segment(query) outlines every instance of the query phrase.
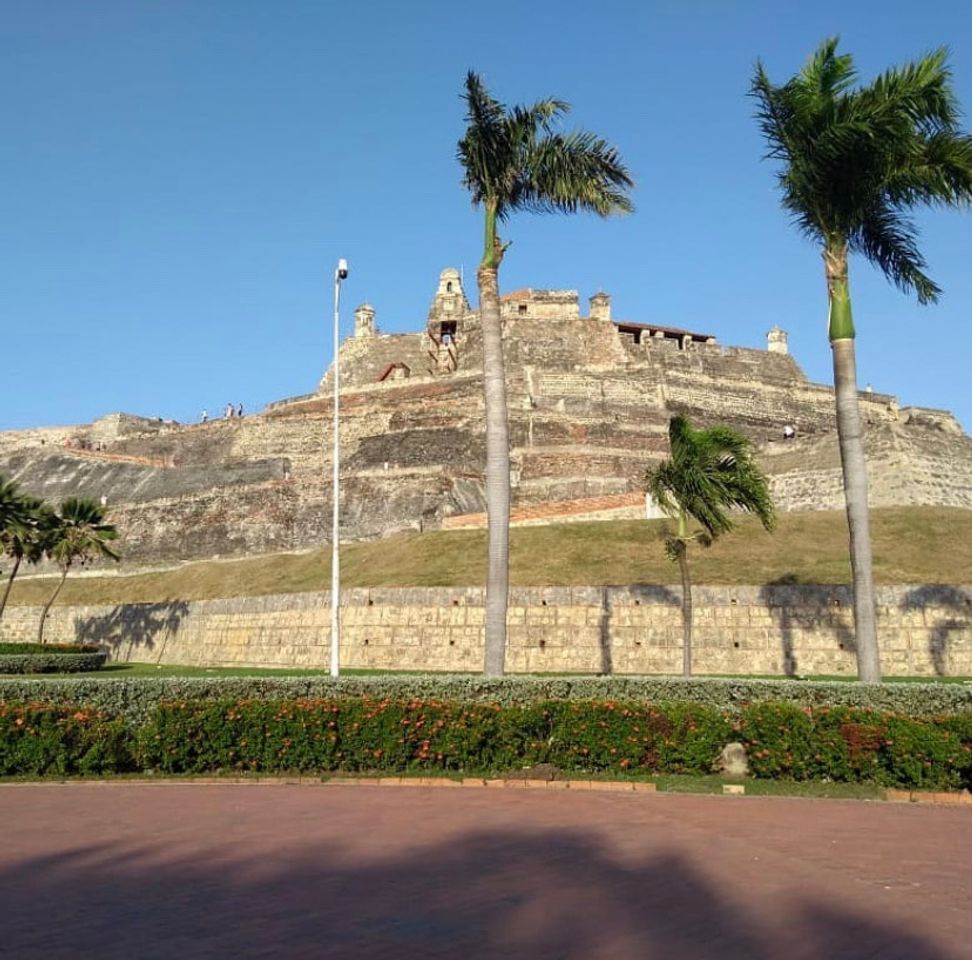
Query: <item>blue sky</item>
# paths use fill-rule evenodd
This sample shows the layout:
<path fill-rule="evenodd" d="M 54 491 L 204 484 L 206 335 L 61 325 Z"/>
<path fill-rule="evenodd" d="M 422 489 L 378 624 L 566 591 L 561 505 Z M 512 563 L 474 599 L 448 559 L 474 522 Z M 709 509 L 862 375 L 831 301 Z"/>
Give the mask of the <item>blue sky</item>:
<path fill-rule="evenodd" d="M 4 0 L 0 32 L 0 353 L 4 360 L 0 428 L 85 422 L 117 410 L 189 420 L 234 401 L 253 411 L 272 400 L 313 390 L 330 358 L 331 281 L 338 256 L 351 261 L 342 314 L 348 330 L 354 304 L 371 301 L 384 332 L 420 329 L 442 267 L 463 266 L 470 286 L 480 252 L 481 222 L 462 189 L 454 147 L 463 130 L 462 82 L 467 68 L 483 73 L 493 94 L 511 104 L 554 94 L 574 104 L 570 124 L 590 128 L 616 143 L 638 182 L 635 214 L 622 219 L 517 216 L 510 224 L 500 287 L 577 288 L 583 301 L 600 287 L 613 294 L 615 317 L 703 329 L 727 344 L 762 346 L 773 323 L 789 329 L 792 351 L 814 381 L 831 381 L 821 257 L 786 221 L 745 93 L 758 56 L 778 81 L 794 73 L 823 38 L 838 32 L 864 78 L 947 42 L 959 99 L 972 112 L 972 21 L 959 2 L 724 2 L 508 2 L 490 4 L 239 0 Z M 920 307 L 860 260 L 852 263 L 861 383 L 900 396 L 902 403 L 950 408 L 972 427 L 972 215 L 921 213 L 922 248 L 945 295 L 937 307 Z"/>

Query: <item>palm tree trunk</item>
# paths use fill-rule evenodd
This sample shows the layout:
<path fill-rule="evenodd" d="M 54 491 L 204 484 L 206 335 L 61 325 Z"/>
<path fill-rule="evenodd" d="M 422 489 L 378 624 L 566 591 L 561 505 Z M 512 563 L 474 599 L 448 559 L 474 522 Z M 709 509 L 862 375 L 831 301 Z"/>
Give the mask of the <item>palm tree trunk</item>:
<path fill-rule="evenodd" d="M 7 582 L 2 598 L 0 598 L 0 618 L 1 620 L 11 591 L 13 582 L 18 572 L 23 557 L 17 556 L 14 560 L 14 564 Z"/>
<path fill-rule="evenodd" d="M 825 251 L 830 307 L 830 335 L 833 357 L 837 426 L 848 522 L 854 598 L 855 640 L 859 680 L 866 682 L 879 682 L 882 676 L 876 627 L 876 607 L 869 519 L 868 482 L 856 378 L 855 333 L 853 325 L 847 273 L 846 247 Z"/>
<path fill-rule="evenodd" d="M 678 556 L 682 585 L 683 654 L 682 675 L 686 678 L 692 677 L 692 649 L 693 615 L 692 589 L 687 558 L 687 545 L 682 541 Z"/>
<path fill-rule="evenodd" d="M 49 611 L 56 599 L 66 579 L 68 573 L 68 569 L 64 568 L 61 578 L 51 596 L 44 607 L 41 615 L 38 632 L 38 643 L 44 644 L 44 628 Z"/>
<path fill-rule="evenodd" d="M 508 565 L 510 498 L 510 464 L 508 418 L 498 283 L 498 267 L 484 260 L 477 272 L 480 311 L 483 336 L 486 434 L 486 500 L 488 527 L 488 561 L 485 624 L 485 651 L 484 672 L 486 676 L 502 676 L 505 668 L 506 637 L 508 598 Z"/>

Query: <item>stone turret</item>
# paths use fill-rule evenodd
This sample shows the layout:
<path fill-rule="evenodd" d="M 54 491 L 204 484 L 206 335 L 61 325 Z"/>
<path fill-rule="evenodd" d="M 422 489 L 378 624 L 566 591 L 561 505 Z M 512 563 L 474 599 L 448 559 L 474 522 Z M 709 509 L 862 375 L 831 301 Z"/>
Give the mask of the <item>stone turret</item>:
<path fill-rule="evenodd" d="M 778 326 L 774 326 L 767 332 L 767 348 L 768 352 L 788 355 L 788 336 L 787 332 Z"/>
<path fill-rule="evenodd" d="M 596 320 L 611 322 L 611 296 L 603 291 L 599 291 L 589 298 L 590 309 L 590 318 Z"/>
<path fill-rule="evenodd" d="M 463 289 L 460 272 L 454 268 L 447 268 L 441 272 L 437 291 L 430 307 L 428 319 L 430 323 L 446 320 L 453 321 L 457 320 L 465 313 L 469 311 L 469 305 Z"/>
<path fill-rule="evenodd" d="M 377 332 L 375 324 L 375 309 L 369 304 L 365 303 L 356 308 L 354 315 L 354 337 L 371 337 L 375 336 Z"/>

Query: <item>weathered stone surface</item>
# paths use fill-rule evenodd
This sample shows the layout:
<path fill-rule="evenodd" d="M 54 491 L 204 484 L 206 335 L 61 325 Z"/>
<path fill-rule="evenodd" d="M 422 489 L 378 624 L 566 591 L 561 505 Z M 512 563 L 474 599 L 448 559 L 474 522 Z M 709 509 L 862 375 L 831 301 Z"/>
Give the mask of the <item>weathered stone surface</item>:
<path fill-rule="evenodd" d="M 721 346 L 702 334 L 612 320 L 608 295 L 596 295 L 590 318 L 581 316 L 576 291 L 522 290 L 503 298 L 514 507 L 527 523 L 639 515 L 637 499 L 645 467 L 667 452 L 667 425 L 672 413 L 683 412 L 704 423 L 728 422 L 754 437 L 781 510 L 837 509 L 844 505 L 831 388 L 809 382 L 790 353 Z M 319 392 L 272 404 L 260 415 L 187 426 L 116 413 L 91 424 L 0 433 L 0 471 L 40 496 L 56 499 L 72 494 L 106 499 L 123 536 L 119 548 L 131 566 L 309 548 L 329 536 L 331 400 L 327 375 Z M 484 436 L 480 321 L 466 300 L 459 271 L 445 270 L 422 332 L 380 335 L 367 304 L 358 310 L 355 335 L 342 344 L 342 535 L 348 539 L 374 538 L 398 531 L 476 524 L 484 507 Z M 861 393 L 873 506 L 944 505 L 972 508 L 972 441 L 948 412 L 901 407 L 891 395 Z M 796 427 L 796 440 L 782 441 L 783 425 Z M 635 497 L 619 507 L 617 497 Z"/>
<path fill-rule="evenodd" d="M 205 665 L 301 666 L 326 669 L 330 658 L 330 597 L 324 592 L 189 602 L 179 601 L 117 606 L 53 607 L 45 633 L 51 642 L 85 642 L 101 644 L 118 660 Z M 682 635 L 679 590 L 661 586 L 593 587 L 516 588 L 511 592 L 507 662 L 510 672 L 633 674 L 680 672 Z M 694 659 L 696 673 L 722 674 L 855 675 L 851 589 L 843 586 L 696 587 Z M 484 592 L 481 588 L 352 589 L 342 593 L 342 665 L 352 668 L 473 672 L 482 670 Z M 972 676 L 972 586 L 895 586 L 878 588 L 878 619 L 883 669 L 888 675 Z M 0 641 L 30 641 L 36 636 L 39 608 L 8 607 L 0 626 Z"/>
<path fill-rule="evenodd" d="M 747 776 L 749 772 L 749 765 L 745 748 L 741 743 L 733 742 L 726 745 L 721 752 L 717 764 L 717 771 L 730 776 Z"/>

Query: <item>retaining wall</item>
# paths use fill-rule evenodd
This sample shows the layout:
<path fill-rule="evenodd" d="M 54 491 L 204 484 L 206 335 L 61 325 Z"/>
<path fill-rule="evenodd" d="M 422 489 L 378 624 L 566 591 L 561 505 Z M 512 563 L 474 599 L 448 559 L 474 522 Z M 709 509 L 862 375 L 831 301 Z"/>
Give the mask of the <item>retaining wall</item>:
<path fill-rule="evenodd" d="M 329 662 L 329 595 L 324 592 L 188 602 L 53 608 L 47 627 L 48 641 L 85 641 L 105 646 L 116 660 L 220 666 L 326 667 Z M 678 673 L 681 665 L 680 592 L 667 586 L 522 588 L 511 591 L 507 669 L 512 672 Z M 842 586 L 765 586 L 695 588 L 695 670 L 699 673 L 746 674 L 852 674 L 856 672 L 850 588 Z M 406 588 L 343 591 L 341 664 L 349 668 L 479 672 L 483 658 L 484 590 L 477 588 Z M 878 589 L 879 627 L 884 672 L 890 675 L 972 675 L 972 586 L 891 586 Z M 0 625 L 0 641 L 33 640 L 40 608 L 9 606 Z"/>

